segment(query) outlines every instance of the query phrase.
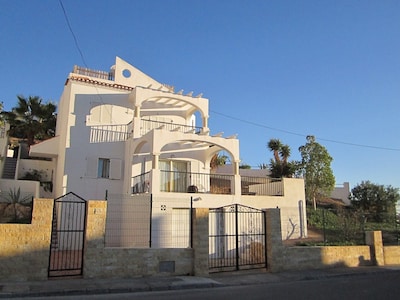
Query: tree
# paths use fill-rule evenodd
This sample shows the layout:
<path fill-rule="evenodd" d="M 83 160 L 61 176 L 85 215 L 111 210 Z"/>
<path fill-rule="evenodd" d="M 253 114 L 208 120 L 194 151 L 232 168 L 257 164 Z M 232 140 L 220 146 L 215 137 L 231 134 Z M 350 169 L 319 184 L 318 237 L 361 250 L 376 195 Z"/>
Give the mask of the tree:
<path fill-rule="evenodd" d="M 243 164 L 245 163 L 239 165 L 239 169 L 251 169 L 251 166 L 247 164 Z"/>
<path fill-rule="evenodd" d="M 376 222 L 380 222 L 392 220 L 395 218 L 396 210 L 396 204 L 400 199 L 399 189 L 395 188 L 391 186 L 385 186 L 372 183 L 369 181 L 363 181 L 353 188 L 350 196 L 351 204 L 356 208 L 367 214 L 372 220 Z"/>
<path fill-rule="evenodd" d="M 273 153 L 274 158 L 270 160 L 269 171 L 270 169 L 271 174 L 270 176 L 274 178 L 288 177 L 292 177 L 296 171 L 297 165 L 295 162 L 289 162 L 288 159 L 291 153 L 290 147 L 281 143 L 280 139 L 271 139 L 268 143 L 268 147 Z"/>
<path fill-rule="evenodd" d="M 318 199 L 329 196 L 334 188 L 335 180 L 331 167 L 331 163 L 333 159 L 329 154 L 326 148 L 318 143 L 316 141 L 314 136 L 307 136 L 307 143 L 299 148 L 302 159 L 299 168 L 299 174 L 302 175 L 305 181 L 305 186 L 306 198 L 308 201 L 312 201 L 314 209 L 316 209 L 316 203 Z"/>
<path fill-rule="evenodd" d="M 29 146 L 34 144 L 36 140 L 43 140 L 55 136 L 56 116 L 56 105 L 50 102 L 46 103 L 42 103 L 42 99 L 36 96 L 34 97 L 31 96 L 27 99 L 22 96 L 17 96 L 18 100 L 18 105 L 9 112 L 0 112 L 4 118 L 10 125 L 9 136 L 24 139 L 26 139 Z"/>
<path fill-rule="evenodd" d="M 210 168 L 213 170 L 217 168 L 218 166 L 225 165 L 228 158 L 227 156 L 219 153 L 215 153 L 211 159 L 210 164 Z"/>
<path fill-rule="evenodd" d="M 264 163 L 261 163 L 258 165 L 259 169 L 268 169 L 268 164 Z"/>

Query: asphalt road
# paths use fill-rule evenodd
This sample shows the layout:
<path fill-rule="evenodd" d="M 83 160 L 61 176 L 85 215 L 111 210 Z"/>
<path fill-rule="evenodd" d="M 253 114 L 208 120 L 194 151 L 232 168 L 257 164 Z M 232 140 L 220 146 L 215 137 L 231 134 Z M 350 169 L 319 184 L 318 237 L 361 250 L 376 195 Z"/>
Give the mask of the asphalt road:
<path fill-rule="evenodd" d="M 169 300 L 188 299 L 192 300 L 209 299 L 226 299 L 231 300 L 256 299 L 324 299 L 322 300 L 337 299 L 343 300 L 348 299 L 355 300 L 382 299 L 387 300 L 396 299 L 400 299 L 400 272 L 385 274 L 373 274 L 348 277 L 336 277 L 327 279 L 269 283 L 262 285 L 249 285 L 215 288 L 165 291 L 159 292 L 143 292 L 119 294 L 88 295 L 51 297 L 51 299 L 63 300 L 78 299 L 88 300 L 99 299 L 116 299 L 120 300 L 131 299 L 156 299 Z M 39 298 L 20 298 L 23 299 L 50 299 L 46 297 Z"/>

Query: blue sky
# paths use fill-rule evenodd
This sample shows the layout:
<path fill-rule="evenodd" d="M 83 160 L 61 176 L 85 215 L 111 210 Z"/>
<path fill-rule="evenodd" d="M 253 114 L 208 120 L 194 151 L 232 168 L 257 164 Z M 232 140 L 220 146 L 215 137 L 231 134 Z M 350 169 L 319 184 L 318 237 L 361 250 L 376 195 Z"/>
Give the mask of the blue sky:
<path fill-rule="evenodd" d="M 315 135 L 319 143 L 326 147 L 333 159 L 332 167 L 337 183 L 350 182 L 351 187 L 366 179 L 378 184 L 400 187 L 400 117 L 400 0 L 362 1 L 341 1 L 307 0 L 303 1 L 167 0 L 152 1 L 114 0 L 62 1 L 77 42 L 77 46 L 67 24 L 59 0 L 0 0 L 0 83 L 0 99 L 7 111 L 17 104 L 17 95 L 42 97 L 44 101 L 58 102 L 68 73 L 77 65 L 108 71 L 117 55 L 159 81 L 196 94 L 201 93 L 210 100 L 210 126 L 212 134 L 222 131 L 227 135 L 238 134 L 242 162 L 255 168 L 261 163 L 268 163 L 272 155 L 266 146 L 270 138 L 277 138 L 292 148 L 291 159 L 300 159 L 298 147 L 306 143 L 306 135 Z"/>

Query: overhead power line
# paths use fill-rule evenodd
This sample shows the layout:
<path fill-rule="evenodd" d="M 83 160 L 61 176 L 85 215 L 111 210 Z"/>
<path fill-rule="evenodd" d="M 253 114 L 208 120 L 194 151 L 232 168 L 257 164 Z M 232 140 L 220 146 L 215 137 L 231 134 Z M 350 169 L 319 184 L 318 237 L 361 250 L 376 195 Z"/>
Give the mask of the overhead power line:
<path fill-rule="evenodd" d="M 268 129 L 292 135 L 307 137 L 308 135 L 295 132 L 282 129 L 269 126 L 251 121 L 242 119 L 237 117 L 235 117 L 222 113 L 216 111 L 210 110 L 210 112 L 212 112 L 218 115 L 234 120 L 244 123 L 246 123 L 254 126 Z M 394 148 L 377 146 L 361 144 L 354 143 L 341 141 L 330 139 L 318 137 L 318 140 L 334 143 L 345 145 L 365 148 L 369 148 L 381 150 L 392 151 L 399 151 L 400 153 L 400 148 Z"/>
<path fill-rule="evenodd" d="M 85 66 L 86 68 L 87 66 L 87 65 L 83 54 L 81 50 L 76 36 L 73 30 L 71 25 L 67 14 L 63 4 L 62 1 L 63 0 L 59 0 L 60 5 L 62 9 L 63 13 L 64 16 L 68 27 L 73 37 L 75 45 L 78 51 Z"/>
<path fill-rule="evenodd" d="M 286 130 L 269 126 L 254 122 L 227 115 L 216 111 L 211 110 L 209 111 L 227 118 L 235 120 L 240 122 L 249 124 L 254 126 L 268 129 L 292 135 L 306 137 L 307 135 Z M 393 148 L 368 145 L 353 143 L 323 138 L 318 137 L 319 140 L 340 144 L 345 145 L 365 148 L 369 148 L 381 150 L 394 151 L 399 151 L 400 153 L 400 148 Z M 72 28 L 67 14 L 63 4 L 62 0 L 58 0 L 62 9 L 67 25 L 73 37 L 75 45 L 80 55 L 84 65 L 88 67 L 85 60 L 84 56 L 82 52 L 75 34 Z M 104 103 L 100 94 L 97 93 L 102 102 Z"/>

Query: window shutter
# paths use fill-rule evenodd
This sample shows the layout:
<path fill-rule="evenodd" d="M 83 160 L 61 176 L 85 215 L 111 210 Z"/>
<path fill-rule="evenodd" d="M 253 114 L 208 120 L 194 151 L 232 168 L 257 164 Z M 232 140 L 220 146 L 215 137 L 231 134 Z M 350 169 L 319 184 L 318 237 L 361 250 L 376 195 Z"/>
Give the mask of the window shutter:
<path fill-rule="evenodd" d="M 122 169 L 122 160 L 120 159 L 110 159 L 110 170 L 109 179 L 121 179 Z"/>
<path fill-rule="evenodd" d="M 87 163 L 86 172 L 85 176 L 88 177 L 93 178 L 97 178 L 98 170 L 98 157 L 91 156 L 93 157 L 87 157 Z"/>

